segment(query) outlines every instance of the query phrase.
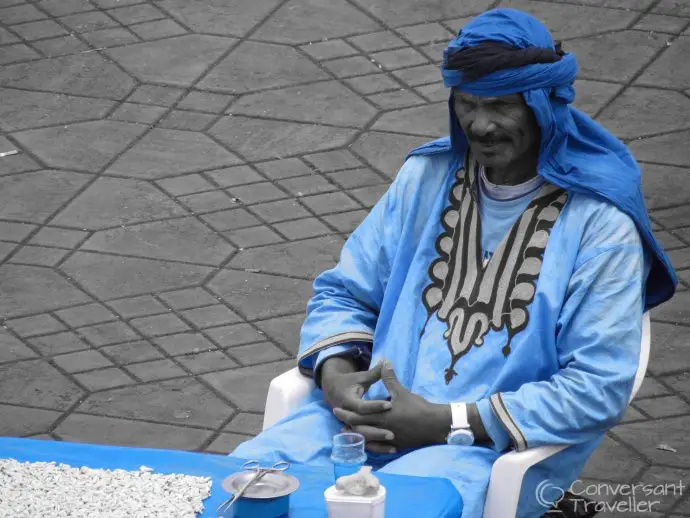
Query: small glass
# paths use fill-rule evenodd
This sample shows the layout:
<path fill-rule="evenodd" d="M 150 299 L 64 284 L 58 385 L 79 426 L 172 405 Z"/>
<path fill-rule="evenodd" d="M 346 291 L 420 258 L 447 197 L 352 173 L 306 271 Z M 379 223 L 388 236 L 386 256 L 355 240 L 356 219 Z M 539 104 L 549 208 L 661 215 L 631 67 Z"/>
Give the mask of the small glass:
<path fill-rule="evenodd" d="M 365 450 L 365 438 L 361 434 L 352 432 L 348 432 L 338 434 L 333 437 L 333 445 L 331 459 L 334 465 L 334 472 L 335 480 L 343 476 L 357 473 L 362 465 L 366 462 L 367 458 Z"/>

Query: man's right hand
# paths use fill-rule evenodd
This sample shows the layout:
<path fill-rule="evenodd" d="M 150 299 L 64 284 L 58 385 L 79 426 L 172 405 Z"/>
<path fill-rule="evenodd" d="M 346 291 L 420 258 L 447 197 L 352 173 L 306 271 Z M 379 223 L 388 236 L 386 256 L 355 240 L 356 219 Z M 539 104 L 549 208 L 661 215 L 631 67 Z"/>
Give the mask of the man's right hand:
<path fill-rule="evenodd" d="M 365 400 L 361 398 L 369 387 L 381 379 L 381 363 L 367 371 L 358 371 L 355 363 L 351 358 L 337 357 L 331 357 L 326 360 L 322 366 L 321 385 L 325 400 L 333 408 L 339 408 L 346 409 L 361 415 L 386 412 L 392 408 L 391 402 L 383 400 Z M 371 426 L 362 426 L 357 430 L 364 435 L 367 442 L 367 448 L 371 451 L 386 453 L 391 451 L 390 441 L 394 439 L 392 432 Z"/>

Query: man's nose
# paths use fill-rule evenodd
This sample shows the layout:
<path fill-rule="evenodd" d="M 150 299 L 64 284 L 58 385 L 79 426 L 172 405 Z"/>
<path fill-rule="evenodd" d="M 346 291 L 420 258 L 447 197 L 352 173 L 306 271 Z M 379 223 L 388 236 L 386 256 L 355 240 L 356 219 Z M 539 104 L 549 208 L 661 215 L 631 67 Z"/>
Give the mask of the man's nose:
<path fill-rule="evenodd" d="M 471 133 L 479 137 L 483 137 L 495 131 L 496 127 L 486 110 L 481 107 L 478 107 L 475 113 L 475 117 L 471 125 Z"/>

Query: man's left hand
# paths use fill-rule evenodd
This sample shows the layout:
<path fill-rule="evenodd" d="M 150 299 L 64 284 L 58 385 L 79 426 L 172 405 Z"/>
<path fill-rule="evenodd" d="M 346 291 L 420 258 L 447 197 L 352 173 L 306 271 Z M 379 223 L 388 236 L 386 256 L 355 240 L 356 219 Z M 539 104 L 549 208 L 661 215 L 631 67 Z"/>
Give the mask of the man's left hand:
<path fill-rule="evenodd" d="M 369 450 L 384 453 L 391 452 L 391 446 L 399 449 L 406 448 L 414 448 L 436 444 L 444 444 L 451 427 L 452 419 L 450 405 L 434 404 L 408 390 L 400 383 L 389 362 L 384 361 L 381 372 L 381 378 L 391 397 L 392 408 L 385 412 L 363 415 L 340 408 L 334 408 L 334 415 L 354 431 L 369 437 L 372 429 L 392 432 L 394 438 L 388 442 L 377 440 L 369 445 Z"/>

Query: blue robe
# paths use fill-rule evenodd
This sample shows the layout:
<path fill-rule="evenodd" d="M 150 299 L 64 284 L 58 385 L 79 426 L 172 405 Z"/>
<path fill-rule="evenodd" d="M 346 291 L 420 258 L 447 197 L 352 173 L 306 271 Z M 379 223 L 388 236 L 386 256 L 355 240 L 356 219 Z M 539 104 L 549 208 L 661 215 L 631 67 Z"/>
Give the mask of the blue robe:
<path fill-rule="evenodd" d="M 309 376 L 317 353 L 333 345 L 355 341 L 373 343 L 372 363 L 387 358 L 404 386 L 433 402 L 476 401 L 496 448 L 439 445 L 396 456 L 370 456 L 374 463 L 389 472 L 448 477 L 454 482 L 465 503 L 464 517 L 481 517 L 492 462 L 510 445 L 518 450 L 548 444 L 570 444 L 569 448 L 530 471 L 521 499 L 520 516 L 539 516 L 547 510 L 535 500 L 535 485 L 548 478 L 556 486 L 567 487 L 575 478 L 607 429 L 619 421 L 627 405 L 639 359 L 646 265 L 643 244 L 631 218 L 607 202 L 579 193 L 569 193 L 546 183 L 485 267 L 481 267 L 477 222 L 478 211 L 472 190 L 475 186 L 462 164 L 453 163 L 451 153 L 409 157 L 387 192 L 345 243 L 338 265 L 317 277 L 301 335 L 299 366 Z M 233 451 L 234 456 L 327 465 L 331 438 L 341 427 L 316 391 L 312 403 Z M 380 382 L 370 388 L 366 398 L 379 399 L 389 396 Z"/>
<path fill-rule="evenodd" d="M 317 353 L 335 345 L 371 343 L 373 364 L 388 358 L 403 386 L 435 403 L 476 402 L 494 447 L 441 445 L 403 452 L 395 456 L 370 455 L 370 462 L 386 471 L 405 474 L 449 477 L 464 498 L 463 518 L 481 517 L 491 466 L 504 450 L 559 444 L 569 447 L 530 470 L 524 479 L 518 517 L 540 517 L 547 509 L 537 501 L 536 488 L 543 480 L 563 489 L 569 487 L 609 428 L 618 423 L 628 403 L 639 359 L 643 311 L 671 298 L 677 282 L 669 261 L 652 234 L 641 191 L 639 169 L 624 145 L 595 122 L 571 107 L 577 70 L 573 55 L 568 54 L 559 62 L 498 71 L 473 82 L 464 81 L 461 73 L 443 68 L 445 85 L 473 94 L 495 96 L 520 92 L 535 114 L 542 136 L 537 173 L 547 181 L 484 266 L 481 261 L 480 226 L 473 161 L 468 158 L 468 144 L 453 110 L 453 92 L 450 96 L 450 136 L 413 150 L 387 192 L 345 243 L 338 265 L 317 277 L 301 333 L 298 365 L 304 374 L 312 375 Z M 235 456 L 327 465 L 331 438 L 341 427 L 316 390 L 311 403 L 233 451 Z M 490 39 L 520 48 L 535 46 L 554 48 L 548 29 L 531 16 L 511 9 L 494 9 L 477 17 L 450 43 L 446 54 Z M 364 397 L 378 400 L 389 396 L 380 381 Z"/>

